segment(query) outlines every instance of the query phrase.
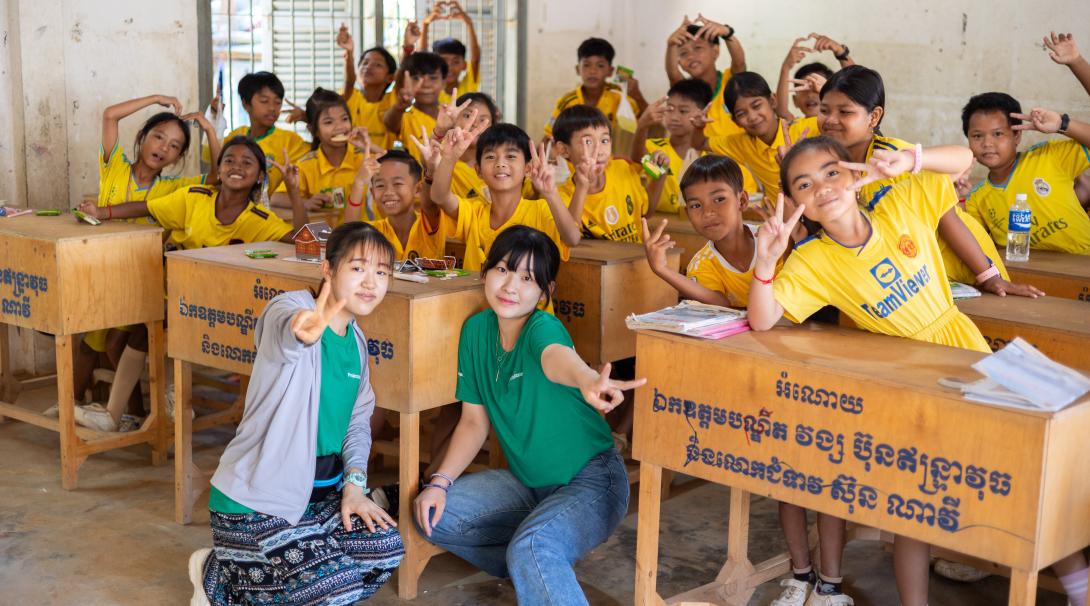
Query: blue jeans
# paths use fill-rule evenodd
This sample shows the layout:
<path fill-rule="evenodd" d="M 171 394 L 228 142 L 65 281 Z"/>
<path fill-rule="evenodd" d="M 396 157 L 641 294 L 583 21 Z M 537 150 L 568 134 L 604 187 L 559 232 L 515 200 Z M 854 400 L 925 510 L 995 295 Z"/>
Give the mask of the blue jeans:
<path fill-rule="evenodd" d="M 609 537 L 628 511 L 629 486 L 624 462 L 616 450 L 610 449 L 592 458 L 568 485 L 539 488 L 527 488 L 509 470 L 490 470 L 464 475 L 448 493 L 445 509 L 429 540 L 491 574 L 502 578 L 511 577 L 521 606 L 588 604 L 573 570 L 574 563 Z"/>

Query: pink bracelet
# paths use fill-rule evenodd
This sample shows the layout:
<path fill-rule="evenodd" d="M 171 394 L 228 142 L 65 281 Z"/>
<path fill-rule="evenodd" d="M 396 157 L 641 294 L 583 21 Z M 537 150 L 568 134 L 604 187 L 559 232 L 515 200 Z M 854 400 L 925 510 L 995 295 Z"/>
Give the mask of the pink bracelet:
<path fill-rule="evenodd" d="M 991 264 L 988 268 L 976 276 L 976 283 L 981 284 L 995 277 L 1001 275 L 997 265 Z"/>
<path fill-rule="evenodd" d="M 917 143 L 914 149 L 914 163 L 912 171 L 911 170 L 912 174 L 917 174 L 922 170 L 923 154 L 923 149 L 921 144 Z"/>

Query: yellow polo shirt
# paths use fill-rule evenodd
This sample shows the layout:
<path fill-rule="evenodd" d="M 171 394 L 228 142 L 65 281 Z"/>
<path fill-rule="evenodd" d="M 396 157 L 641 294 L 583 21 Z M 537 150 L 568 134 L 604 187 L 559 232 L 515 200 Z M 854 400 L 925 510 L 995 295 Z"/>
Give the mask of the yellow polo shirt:
<path fill-rule="evenodd" d="M 582 216 L 582 228 L 584 235 L 591 238 L 636 243 L 642 243 L 642 227 L 641 220 L 648 210 L 649 201 L 646 190 L 641 180 L 642 167 L 625 159 L 612 158 L 605 168 L 605 186 L 601 192 L 586 195 Z M 574 190 L 573 176 L 557 188 L 565 203 L 570 206 Z"/>
<path fill-rule="evenodd" d="M 746 268 L 736 268 L 719 253 L 713 242 L 709 241 L 691 258 L 686 270 L 686 276 L 708 289 L 722 293 L 728 298 L 730 307 L 746 308 L 756 259 L 756 240 L 754 244 L 754 255 Z M 756 236 L 757 226 L 745 225 Z M 778 274 L 783 263 L 782 258 L 775 267 Z"/>
<path fill-rule="evenodd" d="M 132 164 L 120 148 L 120 144 L 116 144 L 107 157 L 100 148 L 99 159 L 100 178 L 97 207 L 104 207 L 133 202 L 143 202 L 156 198 L 166 196 L 182 188 L 201 184 L 205 181 L 205 176 L 191 176 L 183 177 L 158 175 L 148 187 L 139 187 L 132 175 Z M 154 220 L 148 216 L 127 221 L 142 224 L 154 224 Z"/>
<path fill-rule="evenodd" d="M 723 88 L 732 76 L 730 72 L 717 71 L 717 83 L 707 116 L 714 121 L 704 127 L 704 135 L 710 139 L 716 137 L 727 136 L 745 131 L 733 121 L 731 113 L 726 107 L 723 95 Z"/>
<path fill-rule="evenodd" d="M 395 249 L 395 258 L 400 261 L 419 258 L 442 258 L 445 254 L 446 237 L 452 236 L 453 226 L 453 221 L 441 213 L 439 225 L 432 229 L 419 211 L 415 211 L 416 220 L 410 229 L 407 242 L 403 244 L 399 239 L 394 228 L 388 218 L 369 222 L 388 239 Z"/>
<path fill-rule="evenodd" d="M 607 118 L 610 124 L 612 133 L 616 133 L 618 127 L 617 118 L 617 113 L 621 100 L 620 90 L 614 84 L 607 84 L 607 88 L 600 97 L 596 106 Z M 559 98 L 555 106 L 551 117 L 544 127 L 546 137 L 552 137 L 555 120 L 562 111 L 573 106 L 585 104 L 585 100 L 580 86 Z M 630 96 L 627 100 L 631 105 L 633 113 L 639 114 L 638 106 Z"/>
<path fill-rule="evenodd" d="M 730 157 L 741 165 L 750 169 L 761 185 L 765 198 L 773 206 L 780 191 L 780 166 L 776 157 L 778 149 L 785 144 L 782 128 L 783 121 L 781 118 L 776 129 L 775 139 L 771 145 L 766 145 L 760 138 L 750 135 L 744 131 L 723 137 L 715 137 L 708 140 L 709 149 L 714 153 Z M 797 142 L 803 137 L 803 132 L 807 132 L 807 137 L 815 137 L 819 135 L 816 116 L 793 121 L 787 126 L 792 141 Z"/>
<path fill-rule="evenodd" d="M 169 241 L 182 250 L 225 245 L 237 242 L 277 241 L 292 232 L 292 226 L 269 211 L 257 206 L 251 201 L 232 224 L 221 224 L 217 218 L 215 205 L 218 188 L 205 186 L 193 186 L 186 189 L 177 191 L 167 196 L 148 200 L 148 210 L 159 224 L 169 233 Z"/>
<path fill-rule="evenodd" d="M 361 90 L 354 90 L 347 101 L 353 126 L 365 126 L 373 143 L 388 149 L 392 143 L 388 138 L 388 134 L 383 121 L 384 115 L 389 108 L 393 106 L 396 100 L 396 95 L 391 84 L 378 102 L 368 102 Z"/>
<path fill-rule="evenodd" d="M 553 215 L 545 199 L 535 200 L 521 199 L 513 215 L 498 228 L 492 229 L 490 215 L 493 206 L 480 198 L 470 199 L 460 198 L 458 216 L 452 235 L 466 244 L 466 249 L 463 267 L 471 271 L 479 271 L 483 265 L 492 244 L 498 235 L 510 226 L 523 225 L 540 230 L 550 237 L 559 249 L 562 261 L 568 261 L 570 254 L 570 248 L 562 242 Z M 450 221 L 450 217 L 444 214 L 443 221 Z"/>

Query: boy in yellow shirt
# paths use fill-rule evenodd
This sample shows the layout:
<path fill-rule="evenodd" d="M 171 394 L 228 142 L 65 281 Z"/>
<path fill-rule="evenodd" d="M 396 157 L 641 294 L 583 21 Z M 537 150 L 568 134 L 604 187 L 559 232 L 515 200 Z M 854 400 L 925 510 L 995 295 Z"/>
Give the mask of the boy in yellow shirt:
<path fill-rule="evenodd" d="M 358 66 L 352 64 L 354 56 L 354 42 L 346 26 L 342 25 L 337 37 L 337 45 L 345 51 L 345 81 L 342 95 L 347 103 L 353 126 L 365 127 L 372 141 L 382 147 L 390 147 L 383 119 L 384 113 L 395 104 L 395 96 L 392 85 L 397 69 L 397 61 L 386 49 L 380 46 L 373 47 L 363 51 L 360 56 Z M 358 68 L 358 79 L 364 84 L 360 90 L 356 88 Z"/>
<path fill-rule="evenodd" d="M 580 86 L 559 98 L 552 114 L 544 129 L 546 139 L 553 137 L 556 121 L 561 113 L 568 108 L 581 105 L 597 108 L 605 115 L 611 129 L 617 128 L 617 114 L 622 98 L 619 89 L 606 81 L 615 72 L 612 63 L 615 56 L 614 47 L 607 41 L 600 38 L 588 38 L 581 43 L 577 50 L 578 61 L 575 70 L 581 81 Z M 638 83 L 634 78 L 628 78 L 628 101 L 637 117 L 648 104 L 639 90 Z"/>
<path fill-rule="evenodd" d="M 656 206 L 659 212 L 678 214 L 685 203 L 680 199 L 678 183 L 686 157 L 690 152 L 699 153 L 692 145 L 695 128 L 693 120 L 711 100 L 712 92 L 707 83 L 696 79 L 684 79 L 671 86 L 665 98 L 651 104 L 639 118 L 630 156 L 631 162 L 640 163 L 645 153 L 663 152 L 669 160 L 670 172 L 662 176 L 663 188 Z M 652 127 L 661 124 L 666 128 L 668 138 L 648 138 L 647 134 Z"/>
<path fill-rule="evenodd" d="M 983 224 L 999 247 L 1006 246 L 1009 210 L 1017 194 L 1026 194 L 1032 213 L 1030 245 L 1033 249 L 1058 251 L 1090 256 L 1090 218 L 1076 196 L 1074 184 L 1079 175 L 1090 168 L 1090 125 L 1050 110 L 1035 108 L 1028 115 L 1022 114 L 1019 102 L 1006 93 L 990 92 L 972 97 L 962 112 L 963 128 L 977 161 L 989 169 L 988 176 L 971 190 L 966 201 L 966 210 Z M 1043 142 L 1021 152 L 1017 151 L 1024 130 L 1065 134 L 1070 140 Z"/>
<path fill-rule="evenodd" d="M 668 79 L 671 85 L 686 77 L 704 80 L 713 90 L 712 102 L 705 108 L 709 122 L 704 128 L 706 137 L 725 136 L 742 130 L 733 122 L 729 111 L 724 105 L 722 95 L 724 86 L 734 74 L 746 71 L 745 54 L 733 27 L 716 22 L 699 14 L 696 20 L 692 22 L 686 15 L 681 25 L 668 37 L 665 62 Z M 725 72 L 719 71 L 716 65 L 720 52 L 720 40 L 724 41 L 731 60 L 730 69 Z"/>
<path fill-rule="evenodd" d="M 581 222 L 584 236 L 592 238 L 635 243 L 642 242 L 641 218 L 648 216 L 656 210 L 648 199 L 659 200 L 664 183 L 661 179 L 653 181 L 646 187 L 640 178 L 644 173 L 642 166 L 621 158 L 609 158 L 612 143 L 610 122 L 604 114 L 596 108 L 584 105 L 576 105 L 565 110 L 558 116 L 554 130 L 557 156 L 568 159 L 575 168 L 570 178 L 558 188 L 574 220 Z M 668 160 L 664 156 L 659 158 L 660 165 L 665 166 Z"/>
<path fill-rule="evenodd" d="M 448 65 L 438 54 L 427 52 L 415 52 L 404 60 L 402 70 L 403 75 L 400 83 L 395 84 L 396 100 L 393 106 L 386 111 L 383 120 L 388 133 L 393 140 L 420 162 L 419 152 L 412 142 L 411 137 L 420 136 L 421 132 L 431 133 L 435 127 L 440 108 L 439 95 L 448 72 Z"/>
<path fill-rule="evenodd" d="M 432 23 L 441 20 L 459 20 L 464 23 L 470 44 L 469 50 L 470 60 L 466 61 L 467 50 L 465 44 L 453 37 L 449 37 L 437 40 L 432 44 L 431 50 L 442 58 L 448 64 L 448 71 L 440 97 L 440 103 L 450 103 L 453 94 L 476 92 L 480 90 L 480 47 L 472 20 L 457 1 L 445 2 L 437 2 L 433 5 L 432 10 L 424 20 L 419 44 L 420 48 L 427 49 L 429 32 Z"/>

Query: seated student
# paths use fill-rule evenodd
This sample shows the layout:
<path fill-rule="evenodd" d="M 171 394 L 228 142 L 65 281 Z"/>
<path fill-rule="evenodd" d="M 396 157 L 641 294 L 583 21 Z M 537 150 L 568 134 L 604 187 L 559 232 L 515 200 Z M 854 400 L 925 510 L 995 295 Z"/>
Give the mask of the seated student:
<path fill-rule="evenodd" d="M 447 64 L 438 54 L 426 52 L 414 52 L 403 63 L 402 70 L 404 74 L 400 82 L 395 83 L 396 100 L 393 106 L 386 111 L 383 120 L 391 139 L 397 142 L 419 162 L 421 158 L 411 140 L 411 136 L 418 136 L 423 132 L 432 132 L 436 125 L 440 105 L 438 96 L 446 77 L 448 68 Z"/>
<path fill-rule="evenodd" d="M 433 202 L 441 208 L 444 216 L 440 219 L 452 226 L 451 233 L 466 245 L 464 268 L 473 271 L 480 270 L 497 236 L 509 226 L 520 225 L 532 227 L 548 235 L 558 247 L 562 260 L 568 260 L 570 247 L 577 246 L 581 239 L 579 225 L 567 211 L 554 183 L 551 170 L 544 159 L 544 146 L 535 149 L 527 134 L 516 125 L 501 123 L 483 129 L 480 123 L 469 130 L 456 127 L 445 134 L 441 146 L 441 158 L 435 171 L 430 193 Z M 476 148 L 477 171 L 487 186 L 491 197 L 490 203 L 478 198 L 462 199 L 451 192 L 451 182 L 455 164 L 470 146 L 475 144 Z M 528 175 L 543 199 L 529 200 L 522 197 L 523 182 Z"/>
<path fill-rule="evenodd" d="M 299 194 L 308 211 L 321 208 L 343 208 L 363 155 L 356 149 L 370 149 L 371 142 L 364 127 L 353 127 L 347 104 L 341 96 L 330 90 L 318 87 L 306 102 L 307 127 L 312 137 L 311 151 L 301 157 L 298 163 L 299 175 Z M 293 203 L 285 185 L 270 198 L 273 206 L 288 207 Z"/>
<path fill-rule="evenodd" d="M 305 290 L 283 293 L 268 303 L 255 328 L 257 354 L 245 402 L 246 412 L 213 475 L 209 506 L 214 548 L 197 549 L 189 558 L 189 577 L 195 588 L 191 604 L 346 604 L 369 598 L 391 577 L 405 553 L 396 522 L 368 496 L 367 463 L 372 441 L 368 422 L 375 409 L 375 397 L 370 383 L 365 337 L 355 318 L 369 315 L 384 299 L 393 271 L 393 249 L 383 236 L 366 224 L 352 221 L 337 228 L 331 234 L 321 266 L 323 280 L 318 297 Z"/>
<path fill-rule="evenodd" d="M 397 61 L 384 47 L 376 46 L 365 50 L 361 53 L 357 66 L 353 66 L 354 43 L 346 25 L 342 25 L 337 37 L 337 46 L 345 50 L 345 77 L 342 95 L 347 103 L 353 126 L 366 128 L 371 139 L 378 146 L 388 148 L 391 142 L 387 140 L 386 128 L 383 119 L 385 112 L 394 105 L 396 96 L 391 86 L 397 71 Z M 362 88 L 356 89 L 358 67 L 358 78 L 363 84 Z"/>
<path fill-rule="evenodd" d="M 466 129 L 477 128 L 483 130 L 499 122 L 499 111 L 494 102 L 486 93 L 470 92 L 460 96 L 454 101 L 441 105 L 437 122 L 432 134 L 436 140 L 441 140 L 450 129 L 459 124 Z M 462 198 L 477 198 L 488 199 L 487 188 L 477 171 L 475 142 L 466 151 L 456 164 L 452 179 L 452 194 Z M 419 148 L 414 141 L 414 147 Z"/>
<path fill-rule="evenodd" d="M 694 119 L 711 100 L 712 91 L 705 81 L 694 79 L 683 79 L 672 85 L 664 99 L 650 105 L 639 118 L 630 156 L 631 162 L 640 163 L 644 154 L 660 152 L 668 157 L 670 172 L 662 176 L 663 186 L 659 200 L 650 200 L 649 204 L 656 207 L 658 212 L 679 213 L 684 206 L 683 200 L 679 199 L 678 179 L 689 156 L 697 156 L 701 152 L 693 147 Z M 665 138 L 647 138 L 649 130 L 656 125 L 663 125 L 669 135 Z"/>
<path fill-rule="evenodd" d="M 769 330 L 782 316 L 799 323 L 824 306 L 832 304 L 864 330 L 989 353 L 989 347 L 972 321 L 954 306 L 935 232 L 942 216 L 958 203 L 949 175 L 930 171 L 937 167 L 960 166 L 959 172 L 970 166 L 973 154 L 966 148 L 951 146 L 916 151 L 904 150 L 869 160 L 866 165 L 851 162 L 852 154 L 833 138 L 823 136 L 800 141 L 784 157 L 782 167 L 782 193 L 775 213 L 758 231 L 757 256 L 749 298 L 748 317 L 753 330 Z M 923 606 L 927 603 L 929 545 L 899 535 L 894 542 L 894 564 L 901 603 L 907 606 Z M 910 279 L 915 284 L 908 298 L 895 307 L 887 303 L 888 290 L 897 285 L 874 280 L 873 268 L 892 261 L 902 282 Z M 791 233 L 802 215 L 821 226 L 816 234 L 798 243 L 777 274 L 776 265 L 788 248 Z M 860 206 L 859 191 L 868 181 L 899 177 L 921 169 L 881 190 Z M 790 218 L 784 220 L 784 193 L 799 205 Z M 850 598 L 821 604 L 852 604 Z M 803 604 L 804 595 L 789 604 Z"/>
<path fill-rule="evenodd" d="M 298 198 L 297 171 L 289 162 L 279 166 L 296 201 L 293 206 L 294 228 L 272 213 L 258 206 L 266 174 L 264 151 L 248 137 L 236 137 L 226 142 L 220 154 L 217 169 L 222 178 L 219 186 L 191 186 L 163 197 L 100 208 L 91 203 L 81 204 L 80 210 L 99 219 L 123 219 L 150 216 L 168 232 L 168 246 L 184 249 L 226 245 L 234 241 L 253 242 L 271 240 L 291 241 L 292 234 L 307 223 L 307 212 Z M 119 431 L 122 412 L 132 390 L 138 385 L 148 347 L 146 327 L 134 326 L 118 367 L 106 406 L 91 404 L 76 408 L 75 419 L 80 425 L 101 431 Z"/>
<path fill-rule="evenodd" d="M 731 119 L 730 113 L 723 104 L 722 93 L 725 85 L 734 74 L 746 71 L 745 53 L 733 27 L 721 24 L 699 15 L 695 23 L 685 16 L 682 23 L 670 36 L 667 42 L 665 64 L 668 80 L 671 85 L 686 77 L 704 80 L 713 89 L 712 102 L 706 109 L 708 123 L 704 131 L 707 137 L 721 136 L 736 133 L 741 130 Z M 725 43 L 731 62 L 729 70 L 725 72 L 719 71 L 716 65 L 720 52 L 720 39 Z"/>
<path fill-rule="evenodd" d="M 448 64 L 448 72 L 439 99 L 439 103 L 449 103 L 454 95 L 480 91 L 480 47 L 472 20 L 456 0 L 446 3 L 449 12 L 443 13 L 443 3 L 436 2 L 428 16 L 423 19 L 419 46 L 424 49 L 428 48 L 429 31 L 432 23 L 442 20 L 459 20 L 464 23 L 470 44 L 470 61 L 466 61 L 467 50 L 464 43 L 452 37 L 436 40 L 431 46 L 431 50 L 442 58 Z"/>
<path fill-rule="evenodd" d="M 576 167 L 571 177 L 558 188 L 573 219 L 581 222 L 584 235 L 591 238 L 638 243 L 642 242 L 640 220 L 656 210 L 649 202 L 649 198 L 659 199 L 664 183 L 659 179 L 646 188 L 641 179 L 643 167 L 624 158 L 611 158 L 611 126 L 606 116 L 596 108 L 577 104 L 565 110 L 557 117 L 554 131 L 557 155 L 570 161 Z M 668 159 L 661 157 L 657 160 L 663 167 Z"/>
<path fill-rule="evenodd" d="M 582 105 L 598 109 L 605 115 L 610 129 L 617 128 L 617 113 L 622 98 L 619 89 L 606 80 L 614 73 L 613 62 L 615 51 L 609 42 L 600 38 L 588 38 L 581 43 L 576 51 L 578 60 L 575 70 L 581 81 L 580 86 L 559 98 L 552 114 L 544 129 L 546 139 L 554 137 L 555 123 L 562 112 L 569 108 Z M 636 78 L 628 78 L 628 100 L 632 107 L 632 111 L 638 116 L 643 109 L 647 107 L 647 103 L 640 92 Z"/>
<path fill-rule="evenodd" d="M 692 163 L 681 179 L 681 189 L 688 218 L 696 232 L 709 240 L 691 259 L 684 275 L 668 267 L 667 252 L 677 244 L 665 231 L 667 224 L 665 218 L 653 231 L 643 219 L 644 244 L 650 268 L 657 275 L 676 289 L 682 298 L 714 305 L 743 308 L 747 306 L 754 262 L 756 258 L 755 227 L 745 224 L 742 214 L 748 203 L 748 197 L 742 186 L 741 171 L 735 161 L 726 156 L 706 155 Z"/>
<path fill-rule="evenodd" d="M 259 71 L 244 76 L 240 79 L 237 90 L 244 109 L 249 117 L 250 126 L 240 126 L 229 133 L 223 140 L 228 140 L 237 136 L 247 136 L 254 140 L 265 153 L 269 169 L 267 191 L 270 195 L 278 189 L 283 181 L 281 173 L 275 166 L 275 162 L 282 161 L 286 150 L 291 162 L 298 162 L 309 149 L 306 142 L 294 131 L 277 129 L 275 125 L 280 118 L 285 90 L 283 84 L 275 74 L 265 71 Z M 205 160 L 211 162 L 211 158 L 218 158 L 218 153 L 214 150 Z"/>
<path fill-rule="evenodd" d="M 776 109 L 779 116 L 789 121 L 795 118 L 788 105 L 789 93 L 796 108 L 806 117 L 814 117 L 819 113 L 820 98 L 819 93 L 823 85 L 835 72 L 821 62 L 812 62 L 797 69 L 792 78 L 791 69 L 803 60 L 807 53 L 826 51 L 831 52 L 837 60 L 841 68 L 856 64 L 850 56 L 848 47 L 823 35 L 812 33 L 808 36 L 796 39 L 782 65 L 776 92 L 777 105 Z M 812 47 L 804 46 L 809 40 L 813 40 Z"/>
<path fill-rule="evenodd" d="M 791 123 L 778 117 L 775 111 L 776 97 L 763 77 L 753 72 L 744 72 L 734 75 L 726 85 L 723 94 L 727 108 L 732 114 L 734 121 L 743 128 L 743 132 L 720 137 L 713 137 L 707 140 L 707 147 L 714 153 L 729 156 L 750 169 L 761 185 L 766 209 L 771 209 L 771 204 L 778 197 L 780 170 L 778 155 L 794 142 L 809 136 L 818 136 L 817 118 L 805 118 Z"/>
<path fill-rule="evenodd" d="M 897 155 L 898 151 L 914 149 L 910 143 L 881 134 L 880 123 L 884 116 L 884 85 L 878 72 L 856 64 L 836 72 L 821 89 L 821 102 L 818 123 L 821 133 L 834 139 L 847 149 L 856 163 L 866 163 L 875 155 Z M 1000 255 L 990 237 L 981 225 L 956 205 L 948 211 L 939 225 L 939 243 L 947 276 L 950 280 L 977 285 L 982 289 L 997 294 L 1014 294 L 1034 297 L 1044 293 L 1033 287 L 1010 283 Z M 894 183 L 897 179 L 880 179 L 863 185 L 862 200 L 868 200 L 882 188 Z M 937 168 L 955 177 L 962 171 L 950 172 L 946 166 Z"/>
<path fill-rule="evenodd" d="M 608 379 L 609 364 L 598 373 L 578 357 L 562 321 L 538 308 L 551 299 L 561 254 L 549 235 L 525 226 L 512 226 L 498 235 L 482 268 L 485 298 L 490 308 L 465 320 L 459 341 L 457 398 L 462 401 L 462 413 L 448 450 L 414 502 L 414 521 L 427 539 L 496 577 L 511 577 L 519 604 L 574 604 L 587 603 L 572 567 L 577 560 L 607 540 L 627 512 L 629 489 L 624 463 L 613 445 L 609 429 L 601 415 L 616 406 L 622 391 L 642 385 L 646 380 L 619 382 Z M 488 438 L 494 427 L 509 467 L 462 475 Z"/>

